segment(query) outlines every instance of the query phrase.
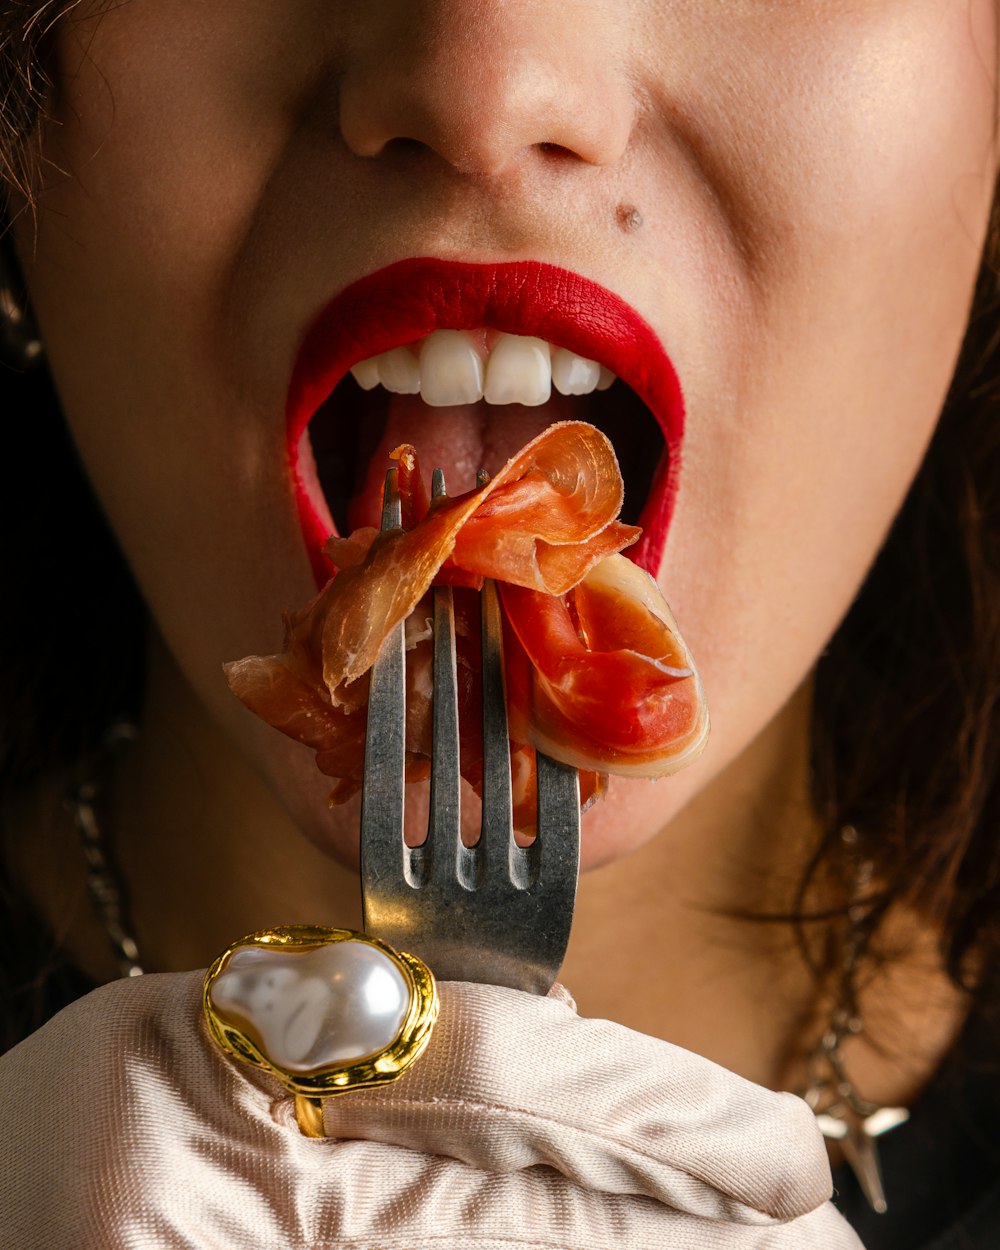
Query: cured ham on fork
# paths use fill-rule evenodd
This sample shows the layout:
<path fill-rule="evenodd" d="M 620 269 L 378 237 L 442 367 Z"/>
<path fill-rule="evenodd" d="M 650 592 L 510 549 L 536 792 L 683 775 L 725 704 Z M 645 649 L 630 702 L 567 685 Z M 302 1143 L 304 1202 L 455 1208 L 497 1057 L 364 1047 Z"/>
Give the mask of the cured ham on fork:
<path fill-rule="evenodd" d="M 330 801 L 343 802 L 361 787 L 370 670 L 389 631 L 407 621 L 407 780 L 424 780 L 429 772 L 432 684 L 429 592 L 435 583 L 455 586 L 460 715 L 471 726 L 478 723 L 478 658 L 469 640 L 478 637 L 478 595 L 462 596 L 462 587 L 476 592 L 487 577 L 498 583 L 504 615 L 505 665 L 511 739 L 515 827 L 530 832 L 534 819 L 534 748 L 581 770 L 581 801 L 585 805 L 603 791 L 606 773 L 653 777 L 673 772 L 698 756 L 708 735 L 708 715 L 698 673 L 655 582 L 620 553 L 639 538 L 639 529 L 618 521 L 624 489 L 612 446 L 601 432 L 582 422 L 562 422 L 535 438 L 494 477 L 460 496 L 428 499 L 413 447 L 395 449 L 403 529 L 385 535 L 369 529 L 330 538 L 325 550 L 339 570 L 307 607 L 286 617 L 285 647 L 278 655 L 244 658 L 225 667 L 230 686 L 243 703 L 270 724 L 315 750 L 319 770 L 337 780 Z M 461 775 L 475 787 L 481 779 L 481 745 L 472 731 L 463 735 Z"/>

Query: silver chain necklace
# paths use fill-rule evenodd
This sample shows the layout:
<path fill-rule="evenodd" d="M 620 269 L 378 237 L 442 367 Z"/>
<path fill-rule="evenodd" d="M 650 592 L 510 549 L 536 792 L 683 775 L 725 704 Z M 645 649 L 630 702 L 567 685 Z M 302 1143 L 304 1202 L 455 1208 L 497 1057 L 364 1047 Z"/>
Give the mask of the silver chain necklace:
<path fill-rule="evenodd" d="M 113 861 L 95 808 L 104 790 L 96 775 L 90 774 L 72 787 L 66 796 L 66 805 L 72 816 L 83 851 L 87 867 L 87 887 L 93 906 L 109 937 L 122 977 L 135 977 L 145 972 L 140 961 L 138 946 L 131 928 L 120 874 Z M 104 763 L 109 763 L 125 745 L 134 741 L 138 735 L 137 727 L 129 721 L 118 721 L 111 726 L 104 738 Z"/>

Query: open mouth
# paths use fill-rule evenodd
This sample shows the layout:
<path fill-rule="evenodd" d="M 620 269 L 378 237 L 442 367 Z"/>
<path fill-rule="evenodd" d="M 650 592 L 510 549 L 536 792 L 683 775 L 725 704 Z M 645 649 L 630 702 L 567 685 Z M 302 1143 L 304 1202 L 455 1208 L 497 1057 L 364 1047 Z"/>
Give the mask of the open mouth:
<path fill-rule="evenodd" d="M 378 523 L 379 490 L 390 450 L 401 442 L 414 443 L 425 468 L 444 467 L 451 495 L 472 487 L 479 466 L 494 472 L 532 438 L 555 421 L 584 420 L 600 428 L 613 442 L 626 484 L 623 520 L 643 526 L 643 537 L 628 554 L 654 574 L 660 563 L 677 488 L 684 407 L 676 374 L 652 328 L 619 297 L 575 273 L 536 262 L 472 265 L 421 258 L 396 263 L 351 285 L 322 311 L 306 334 L 293 373 L 288 406 L 288 452 L 301 525 L 318 583 L 333 571 L 321 551 L 328 534 Z"/>

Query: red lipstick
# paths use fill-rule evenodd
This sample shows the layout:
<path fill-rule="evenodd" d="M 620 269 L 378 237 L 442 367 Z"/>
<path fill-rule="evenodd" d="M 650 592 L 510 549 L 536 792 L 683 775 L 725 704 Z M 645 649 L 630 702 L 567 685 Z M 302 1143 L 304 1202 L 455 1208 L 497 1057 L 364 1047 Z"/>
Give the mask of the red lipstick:
<path fill-rule="evenodd" d="M 513 334 L 538 337 L 605 365 L 636 393 L 657 420 L 667 445 L 640 519 L 644 535 L 629 553 L 641 567 L 655 574 L 661 558 L 677 492 L 684 419 L 683 401 L 677 374 L 658 337 L 646 321 L 619 296 L 576 273 L 537 261 L 476 264 L 448 262 L 433 258 L 413 258 L 390 265 L 351 284 L 322 309 L 306 333 L 294 366 L 287 404 L 287 445 L 300 521 L 318 582 L 325 582 L 333 569 L 321 552 L 328 533 L 309 496 L 299 462 L 299 443 L 307 424 L 349 369 L 360 361 L 421 339 L 437 329 L 470 330 L 485 327 Z"/>

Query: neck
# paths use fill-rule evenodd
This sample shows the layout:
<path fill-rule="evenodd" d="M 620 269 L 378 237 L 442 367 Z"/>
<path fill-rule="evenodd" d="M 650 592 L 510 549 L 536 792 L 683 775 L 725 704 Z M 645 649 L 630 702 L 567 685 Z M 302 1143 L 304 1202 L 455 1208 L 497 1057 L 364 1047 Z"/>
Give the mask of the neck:
<path fill-rule="evenodd" d="M 751 920 L 742 917 L 790 912 L 801 868 L 817 835 L 807 791 L 810 690 L 804 686 L 756 741 L 689 804 L 666 829 L 625 860 L 614 862 L 582 878 L 572 941 L 564 975 L 585 1014 L 600 1014 L 697 1051 L 764 1084 L 781 1085 L 816 997 L 816 983 L 802 958 L 792 926 Z"/>

